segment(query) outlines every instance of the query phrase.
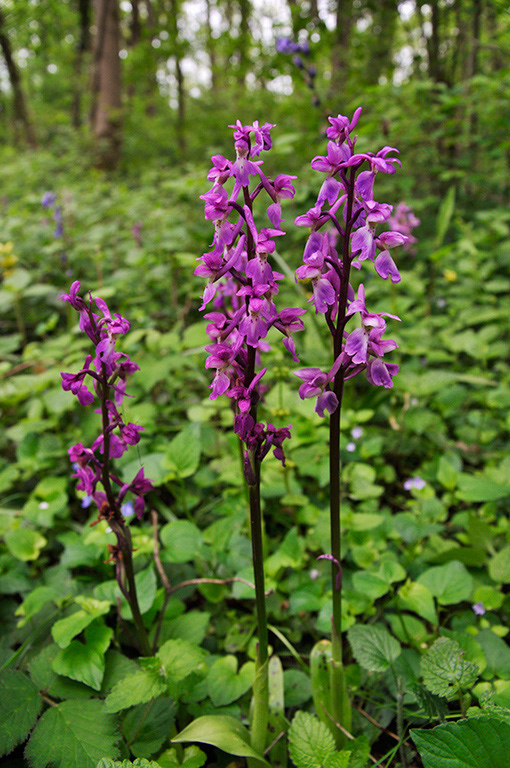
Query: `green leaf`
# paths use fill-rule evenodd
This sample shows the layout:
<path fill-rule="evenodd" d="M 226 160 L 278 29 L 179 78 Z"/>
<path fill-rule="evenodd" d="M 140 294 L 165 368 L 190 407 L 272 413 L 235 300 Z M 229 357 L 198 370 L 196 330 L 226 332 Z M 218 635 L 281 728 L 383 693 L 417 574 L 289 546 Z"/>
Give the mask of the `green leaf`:
<path fill-rule="evenodd" d="M 99 617 L 109 612 L 111 605 L 110 601 L 101 601 L 90 597 L 76 596 L 75 602 L 81 605 L 81 609 L 75 612 L 69 616 L 56 622 L 52 628 L 52 636 L 56 643 L 62 648 L 66 648 L 74 637 L 79 634 L 90 624 Z"/>
<path fill-rule="evenodd" d="M 312 689 L 310 677 L 302 671 L 294 669 L 289 669 L 284 671 L 284 691 L 285 705 L 288 707 L 298 706 L 303 704 L 311 698 L 312 694 Z"/>
<path fill-rule="evenodd" d="M 22 673 L 16 670 L 7 670 L 0 675 L 0 756 L 10 753 L 16 746 L 24 741 L 34 724 L 42 708 L 43 703 L 38 689 L 31 680 Z"/>
<path fill-rule="evenodd" d="M 29 593 L 20 606 L 15 610 L 15 615 L 23 617 L 18 622 L 17 626 L 22 627 L 34 616 L 49 602 L 55 598 L 58 594 L 57 590 L 49 586 L 39 586 Z"/>
<path fill-rule="evenodd" d="M 134 762 L 126 759 L 121 761 L 115 760 L 108 758 L 102 758 L 97 765 L 96 768 L 163 768 L 159 763 L 142 758 L 136 758 Z"/>
<path fill-rule="evenodd" d="M 458 722 L 438 726 L 432 730 L 414 729 L 410 732 L 423 760 L 425 768 L 508 768 L 508 756 L 510 752 L 510 723 L 486 715 L 478 718 L 465 719 Z"/>
<path fill-rule="evenodd" d="M 177 748 L 173 747 L 167 750 L 157 758 L 162 768 L 176 768 L 176 766 L 182 766 L 182 768 L 200 768 L 207 762 L 207 757 L 201 749 L 194 744 L 185 748 L 182 760 L 180 762 L 177 752 Z"/>
<path fill-rule="evenodd" d="M 242 757 L 253 757 L 263 761 L 265 765 L 268 765 L 267 761 L 251 747 L 249 734 L 246 728 L 235 718 L 225 715 L 209 715 L 197 718 L 175 737 L 170 741 L 175 742 L 184 742 L 191 741 L 213 745 L 230 754 Z"/>
<path fill-rule="evenodd" d="M 173 563 L 179 563 L 188 562 L 194 560 L 203 547 L 203 541 L 201 533 L 197 526 L 186 520 L 176 520 L 169 523 L 162 528 L 160 534 L 161 540 L 165 547 L 163 554 L 164 560 Z"/>
<path fill-rule="evenodd" d="M 457 561 L 451 561 L 445 565 L 427 569 L 418 577 L 417 582 L 427 587 L 441 605 L 446 605 L 455 604 L 468 599 L 472 591 L 473 585 L 473 579 L 463 564 Z"/>
<path fill-rule="evenodd" d="M 76 680 L 89 686 L 95 690 L 100 691 L 105 669 L 105 656 L 92 647 L 84 644 L 77 640 L 73 640 L 66 648 L 60 650 L 53 662 L 53 670 L 58 674 Z"/>
<path fill-rule="evenodd" d="M 459 473 L 452 465 L 445 455 L 439 459 L 438 468 L 436 476 L 441 485 L 448 490 L 452 490 L 456 487 Z"/>
<path fill-rule="evenodd" d="M 215 661 L 209 670 L 207 677 L 207 687 L 208 693 L 214 705 L 218 707 L 227 705 L 238 699 L 251 688 L 255 675 L 255 664 L 250 661 L 245 663 L 237 674 L 237 658 L 231 654 L 220 658 Z"/>
<path fill-rule="evenodd" d="M 141 703 L 147 702 L 160 695 L 166 691 L 166 680 L 161 674 L 160 668 L 161 662 L 158 660 L 151 660 L 159 662 L 126 676 L 123 680 L 116 684 L 105 700 L 106 711 L 113 713 Z"/>
<path fill-rule="evenodd" d="M 492 632 L 490 629 L 482 630 L 476 637 L 476 641 L 482 646 L 487 662 L 487 667 L 496 677 L 505 680 L 510 680 L 510 649 L 505 641 Z"/>
<path fill-rule="evenodd" d="M 161 662 L 163 666 L 163 670 L 169 680 L 175 683 L 179 683 L 196 670 L 203 662 L 206 654 L 204 650 L 184 640 L 178 639 L 173 640 L 169 640 L 161 646 L 156 656 Z"/>
<path fill-rule="evenodd" d="M 460 500 L 468 502 L 484 502 L 502 499 L 510 496 L 510 485 L 503 485 L 494 481 L 487 477 L 464 474 L 459 474 L 459 486 L 456 495 Z"/>
<path fill-rule="evenodd" d="M 106 713 L 103 703 L 97 700 L 81 700 L 79 701 L 66 701 L 49 708 L 42 717 L 35 728 L 25 750 L 25 755 L 33 768 L 45 768 L 50 765 L 54 768 L 94 768 L 104 754 L 118 755 L 116 744 L 118 736 L 114 717 Z"/>
<path fill-rule="evenodd" d="M 417 582 L 408 581 L 399 589 L 398 596 L 399 607 L 405 609 L 413 611 L 433 624 L 437 624 L 437 618 L 432 594 L 426 586 Z"/>
<path fill-rule="evenodd" d="M 288 734 L 290 755 L 297 768 L 318 768 L 323 765 L 327 758 L 335 753 L 335 741 L 327 726 L 312 714 L 300 711 L 293 718 Z"/>
<path fill-rule="evenodd" d="M 457 641 L 441 636 L 427 651 L 421 659 L 421 668 L 424 685 L 430 692 L 443 697 L 448 697 L 454 694 L 459 694 L 459 688 L 465 689 L 471 687 L 477 679 L 479 670 L 477 665 L 464 660 L 464 653 Z"/>
<path fill-rule="evenodd" d="M 383 625 L 354 625 L 348 631 L 348 639 L 356 659 L 361 666 L 369 671 L 380 672 L 387 671 L 400 654 L 401 647 L 398 641 L 392 637 Z"/>
<path fill-rule="evenodd" d="M 327 757 L 324 763 L 324 768 L 348 768 L 350 760 L 351 752 L 346 750 L 342 750 L 341 752 L 336 752 L 332 754 Z"/>
<path fill-rule="evenodd" d="M 448 190 L 442 202 L 438 213 L 436 225 L 436 249 L 438 249 L 442 246 L 444 239 L 455 209 L 455 197 L 456 191 L 454 186 L 451 186 Z"/>
<path fill-rule="evenodd" d="M 46 544 L 47 540 L 38 532 L 29 528 L 22 527 L 6 532 L 4 538 L 8 549 L 13 556 L 22 561 L 30 561 L 38 558 L 41 550 Z"/>
<path fill-rule="evenodd" d="M 381 597 L 385 594 L 390 591 L 390 583 L 377 575 L 367 571 L 359 571 L 354 573 L 352 579 L 355 590 L 367 596 L 372 600 L 375 600 Z"/>
<path fill-rule="evenodd" d="M 164 697 L 147 704 L 139 704 L 124 715 L 122 726 L 122 731 L 131 752 L 138 758 L 149 758 L 160 749 L 173 727 L 175 718 L 175 706 L 171 697 Z"/>
<path fill-rule="evenodd" d="M 199 423 L 192 423 L 172 439 L 166 451 L 165 458 L 163 464 L 164 468 L 170 470 L 170 476 L 168 479 L 178 478 L 182 479 L 192 476 L 197 470 L 199 465 L 201 450 L 200 427 Z"/>
<path fill-rule="evenodd" d="M 490 577 L 497 583 L 510 583 L 510 545 L 507 545 L 489 560 L 488 568 Z"/>

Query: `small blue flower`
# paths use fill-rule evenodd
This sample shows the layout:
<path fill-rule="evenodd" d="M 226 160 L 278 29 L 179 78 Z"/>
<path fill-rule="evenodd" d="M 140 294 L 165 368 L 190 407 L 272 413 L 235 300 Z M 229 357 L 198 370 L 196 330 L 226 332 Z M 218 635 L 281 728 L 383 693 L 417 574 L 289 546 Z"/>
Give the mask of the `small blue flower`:
<path fill-rule="evenodd" d="M 423 489 L 426 485 L 426 481 L 418 475 L 414 477 L 410 478 L 404 482 L 404 486 L 405 490 L 410 490 L 415 489 L 419 490 Z"/>
<path fill-rule="evenodd" d="M 484 606 L 483 602 L 476 602 L 472 607 L 473 610 L 476 615 L 484 615 L 486 612 L 485 606 Z"/>
<path fill-rule="evenodd" d="M 134 515 L 134 507 L 132 502 L 130 501 L 123 503 L 121 506 L 121 514 L 126 518 L 130 517 Z"/>

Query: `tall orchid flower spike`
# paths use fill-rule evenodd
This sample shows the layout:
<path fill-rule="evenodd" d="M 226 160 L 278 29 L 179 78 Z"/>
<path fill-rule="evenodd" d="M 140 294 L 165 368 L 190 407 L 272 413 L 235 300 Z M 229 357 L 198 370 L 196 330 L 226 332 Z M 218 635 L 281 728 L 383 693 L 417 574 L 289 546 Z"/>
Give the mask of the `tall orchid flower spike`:
<path fill-rule="evenodd" d="M 341 115 L 329 118 L 326 154 L 316 156 L 311 163 L 313 169 L 325 175 L 314 207 L 295 219 L 296 225 L 310 228 L 311 232 L 304 249 L 303 263 L 296 271 L 296 280 L 310 281 L 315 312 L 324 316 L 330 333 L 333 364 L 329 371 L 313 368 L 303 368 L 294 372 L 303 381 L 299 388 L 300 398 L 316 398 L 315 410 L 321 418 L 329 413 L 329 452 L 331 552 L 326 556 L 332 563 L 333 602 L 330 691 L 328 695 L 332 707 L 323 720 L 335 736 L 338 746 L 343 744 L 345 731 L 350 731 L 351 709 L 346 690 L 342 659 L 341 528 L 340 523 L 340 419 L 345 381 L 364 372 L 369 384 L 391 389 L 399 365 L 386 361 L 386 355 L 398 347 L 394 340 L 385 338 L 386 319 L 399 320 L 397 316 L 382 312 L 373 312 L 367 309 L 364 284 L 359 285 L 357 296 L 350 282 L 352 268 L 361 269 L 364 263 L 373 263 L 376 275 L 396 283 L 401 277 L 390 250 L 407 243 L 408 237 L 401 227 L 388 230 L 393 207 L 373 199 L 377 173 L 393 174 L 401 161 L 392 154 L 399 150 L 387 146 L 377 152 L 355 153 L 356 137 L 353 133 L 361 114 L 359 107 L 351 119 Z M 348 324 L 355 316 L 359 326 L 349 331 Z M 318 702 L 318 714 L 324 713 L 323 704 Z"/>
<path fill-rule="evenodd" d="M 88 406 L 98 401 L 102 430 L 89 449 L 79 443 L 69 448 L 69 457 L 75 468 L 76 487 L 97 505 L 98 513 L 97 522 L 105 519 L 116 537 L 116 545 L 109 545 L 111 559 L 115 565 L 116 576 L 119 587 L 130 606 L 137 631 L 141 651 L 144 656 L 150 656 L 152 652 L 139 606 L 133 568 L 131 532 L 121 509 L 128 493 L 134 500 L 134 511 L 140 520 L 144 512 L 146 494 L 153 489 L 151 481 L 144 477 L 143 466 L 131 483 L 122 484 L 113 470 L 112 461 L 122 456 L 130 447 L 138 444 L 143 427 L 124 420 L 118 409 L 126 395 L 126 383 L 129 376 L 140 368 L 125 354 L 116 350 L 117 339 L 129 330 L 129 322 L 118 314 L 112 315 L 105 301 L 100 298 L 86 300 L 79 296 L 80 282 L 74 281 L 69 293 L 59 297 L 71 305 L 80 315 L 79 325 L 94 344 L 95 354 L 87 355 L 83 368 L 76 374 L 61 372 L 62 387 L 76 396 L 81 405 Z M 94 312 L 94 304 L 100 314 Z"/>
<path fill-rule="evenodd" d="M 234 415 L 233 428 L 243 447 L 243 471 L 249 492 L 251 533 L 258 631 L 257 667 L 251 733 L 252 746 L 262 757 L 268 741 L 268 635 L 264 588 L 260 487 L 262 462 L 270 451 L 285 466 L 284 444 L 291 438 L 291 425 L 279 427 L 258 420 L 258 407 L 262 397 L 262 380 L 268 368 L 261 366 L 262 355 L 269 347 L 267 336 L 272 327 L 282 335 L 284 348 L 299 362 L 293 335 L 303 329 L 302 309 L 277 306 L 279 282 L 284 276 L 274 270 L 271 261 L 277 246 L 276 238 L 283 236 L 281 201 L 294 197 L 293 176 L 279 174 L 272 180 L 262 172 L 263 161 L 257 158 L 272 147 L 271 131 L 274 126 L 270 123 L 245 125 L 238 120 L 231 127 L 234 131 L 235 160 L 229 160 L 220 155 L 213 156 L 208 178 L 214 186 L 202 196 L 205 204 L 205 218 L 215 224 L 211 251 L 203 254 L 194 273 L 209 280 L 202 298 L 201 311 L 212 303 L 213 310 L 204 315 L 208 321 L 207 332 L 212 343 L 207 345 L 206 368 L 214 371 L 210 399 L 225 395 L 230 399 Z M 266 194 L 269 200 L 266 210 L 258 211 Z"/>

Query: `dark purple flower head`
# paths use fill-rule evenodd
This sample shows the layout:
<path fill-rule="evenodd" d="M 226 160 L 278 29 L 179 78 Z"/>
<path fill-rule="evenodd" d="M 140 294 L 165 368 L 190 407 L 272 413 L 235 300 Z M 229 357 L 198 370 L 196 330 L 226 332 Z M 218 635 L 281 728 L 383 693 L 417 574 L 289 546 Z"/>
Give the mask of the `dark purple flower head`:
<path fill-rule="evenodd" d="M 294 54 L 300 50 L 300 45 L 287 37 L 277 37 L 275 45 L 276 50 L 280 53 L 287 54 Z"/>
<path fill-rule="evenodd" d="M 56 194 L 52 192 L 48 191 L 42 195 L 41 203 L 42 207 L 47 209 L 51 208 L 55 205 L 56 199 Z"/>

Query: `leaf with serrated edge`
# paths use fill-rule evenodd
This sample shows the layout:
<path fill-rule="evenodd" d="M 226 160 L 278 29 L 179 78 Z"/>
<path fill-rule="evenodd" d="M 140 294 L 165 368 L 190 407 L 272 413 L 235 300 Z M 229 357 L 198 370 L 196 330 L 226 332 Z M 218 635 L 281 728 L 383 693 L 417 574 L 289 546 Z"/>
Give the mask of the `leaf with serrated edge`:
<path fill-rule="evenodd" d="M 438 726 L 431 730 L 414 729 L 410 732 L 422 758 L 425 768 L 508 768 L 510 749 L 510 724 L 496 718 L 482 716 L 478 718 L 467 719 L 454 723 Z"/>
<path fill-rule="evenodd" d="M 135 705 L 147 702 L 166 691 L 166 682 L 164 677 L 156 670 L 142 669 L 127 676 L 121 681 L 115 685 L 110 693 L 105 700 L 106 711 L 113 713 Z"/>
<path fill-rule="evenodd" d="M 179 682 L 195 671 L 197 666 L 204 660 L 205 654 L 204 650 L 193 644 L 181 639 L 169 640 L 159 649 L 157 656 L 163 664 L 167 677 L 174 682 Z"/>
<path fill-rule="evenodd" d="M 229 754 L 242 757 L 253 757 L 262 761 L 265 765 L 269 765 L 262 755 L 255 751 L 249 743 L 249 733 L 241 723 L 233 717 L 225 715 L 208 715 L 197 718 L 170 741 L 175 742 L 185 742 L 189 741 L 208 744 L 215 746 Z"/>
<path fill-rule="evenodd" d="M 291 758 L 298 768 L 319 768 L 329 756 L 335 752 L 335 743 L 332 735 L 325 724 L 309 713 L 303 712 L 297 712 L 292 721 L 289 731 L 289 750 Z"/>
<path fill-rule="evenodd" d="M 391 636 L 384 626 L 378 625 L 365 626 L 355 625 L 348 630 L 348 638 L 352 648 L 354 656 L 360 665 L 367 670 L 375 672 L 385 672 L 401 653 L 401 647 L 397 640 Z"/>
<path fill-rule="evenodd" d="M 2 673 L 0 677 L 0 757 L 9 753 L 19 744 L 23 742 L 33 726 L 42 707 L 42 701 L 38 689 L 31 680 L 19 671 L 11 670 Z"/>
<path fill-rule="evenodd" d="M 45 768 L 50 765 L 54 768 L 95 768 L 99 760 L 106 754 L 117 755 L 116 743 L 118 739 L 114 717 L 106 713 L 103 703 L 97 700 L 65 701 L 47 710 L 38 723 L 25 749 L 25 756 L 33 768 Z"/>
<path fill-rule="evenodd" d="M 457 693 L 459 688 L 467 688 L 473 685 L 478 675 L 478 666 L 463 659 L 463 651 L 458 643 L 446 637 L 441 637 L 432 645 L 421 659 L 421 668 L 425 687 L 434 694 L 444 697 Z"/>

